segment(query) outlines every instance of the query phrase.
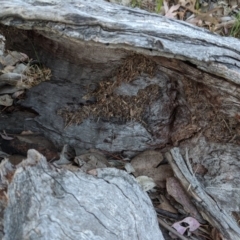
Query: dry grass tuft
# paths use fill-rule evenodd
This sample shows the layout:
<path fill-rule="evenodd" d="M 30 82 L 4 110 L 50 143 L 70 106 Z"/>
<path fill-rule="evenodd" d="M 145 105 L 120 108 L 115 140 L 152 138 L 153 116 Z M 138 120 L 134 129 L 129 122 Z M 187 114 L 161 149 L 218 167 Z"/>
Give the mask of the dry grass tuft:
<path fill-rule="evenodd" d="M 51 77 L 51 70 L 45 67 L 39 67 L 36 63 L 35 65 L 29 66 L 25 72 L 24 73 L 25 76 L 27 76 L 26 80 L 24 80 L 24 84 L 26 84 L 30 88 L 39 84 L 44 81 L 49 81 Z"/>

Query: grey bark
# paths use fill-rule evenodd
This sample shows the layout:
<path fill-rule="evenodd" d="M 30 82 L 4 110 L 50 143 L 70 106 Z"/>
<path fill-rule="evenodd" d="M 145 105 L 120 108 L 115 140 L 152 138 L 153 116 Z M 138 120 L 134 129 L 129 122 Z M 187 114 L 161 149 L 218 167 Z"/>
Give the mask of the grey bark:
<path fill-rule="evenodd" d="M 237 152 L 240 136 L 239 114 L 240 110 L 239 92 L 240 76 L 240 49 L 239 40 L 232 38 L 224 38 L 186 23 L 169 19 L 138 9 L 132 9 L 102 1 L 81 0 L 77 1 L 60 1 L 12 0 L 11 4 L 7 1 L 1 1 L 0 20 L 0 29 L 7 40 L 6 49 L 21 51 L 40 61 L 53 70 L 52 81 L 43 83 L 29 90 L 26 99 L 19 104 L 36 112 L 14 113 L 10 115 L 0 115 L 0 129 L 16 132 L 26 129 L 42 133 L 49 138 L 60 148 L 67 142 L 78 151 L 91 148 L 96 148 L 113 153 L 119 152 L 128 157 L 149 148 L 159 148 L 163 151 L 171 150 L 176 165 L 172 164 L 175 174 L 187 189 L 191 183 L 200 189 L 194 196 L 201 203 L 196 203 L 210 222 L 220 230 L 224 237 L 231 239 L 239 238 L 239 228 L 232 214 L 240 210 L 232 205 L 228 208 L 222 197 L 224 190 L 219 189 L 219 185 L 227 187 L 230 200 L 234 202 L 239 198 L 234 181 L 238 184 L 239 176 L 235 173 L 234 177 L 223 174 L 230 172 L 232 166 L 237 166 L 239 158 Z M 116 96 L 134 95 L 136 90 L 145 89 L 153 83 L 159 87 L 158 98 L 144 109 L 142 116 L 143 121 L 122 121 L 121 119 L 88 117 L 79 125 L 73 124 L 66 127 L 62 118 L 56 113 L 59 108 L 67 106 L 84 106 L 88 103 L 83 99 L 89 90 L 94 91 L 102 80 L 110 77 L 118 67 L 122 66 L 125 59 L 135 54 L 136 58 L 143 55 L 158 65 L 152 80 L 145 72 L 128 83 L 123 83 L 116 91 Z M 190 151 L 191 159 L 189 166 L 198 163 L 205 166 L 209 172 L 203 176 L 194 177 L 194 174 L 188 175 L 187 169 L 181 169 L 186 163 L 174 147 L 178 147 L 181 153 L 191 146 L 198 154 Z M 209 194 L 222 207 L 216 207 L 209 199 Z M 216 168 L 220 164 L 222 168 L 221 176 L 217 177 Z M 217 150 L 209 150 L 209 146 L 217 146 Z M 15 123 L 17 116 L 22 120 Z M 216 157 L 211 157 L 212 152 L 216 153 Z M 207 143 L 202 146 L 202 138 Z"/>
<path fill-rule="evenodd" d="M 239 212 L 239 197 L 238 188 L 239 176 L 238 166 L 233 173 L 230 165 L 236 166 L 238 161 L 235 156 L 230 157 L 222 156 L 223 162 L 219 159 L 215 159 L 211 156 L 213 152 L 209 149 L 217 147 L 214 154 L 220 154 L 220 153 L 223 146 L 217 144 L 213 147 L 214 143 L 208 147 L 204 148 L 203 152 L 198 152 L 196 148 L 202 143 L 204 146 L 204 140 L 199 145 L 194 148 L 194 152 L 187 148 L 182 150 L 183 155 L 181 155 L 179 148 L 174 148 L 171 150 L 172 158 L 171 155 L 167 155 L 168 160 L 173 168 L 175 173 L 192 198 L 195 204 L 202 213 L 204 218 L 214 226 L 221 230 L 224 236 L 226 236 L 231 239 L 239 239 L 240 230 L 238 225 L 232 216 L 232 212 Z M 189 159 L 194 159 L 194 161 L 202 164 L 209 169 L 209 173 L 202 178 L 195 173 L 194 172 L 190 164 Z M 219 165 L 223 164 L 228 166 L 214 167 L 211 165 Z M 226 175 L 232 175 L 230 182 L 227 178 Z M 231 153 L 237 154 L 236 150 L 232 149 Z M 212 174 L 213 170 L 218 173 Z M 201 161 L 197 160 L 201 157 Z M 207 149 L 211 151 L 206 151 Z"/>
<path fill-rule="evenodd" d="M 2 9 L 0 13 L 1 29 L 7 40 L 6 48 L 23 51 L 32 57 L 40 60 L 53 70 L 53 81 L 49 83 L 44 83 L 32 89 L 23 105 L 35 110 L 40 116 L 23 124 L 29 128 L 45 134 L 60 148 L 65 143 L 71 143 L 74 147 L 85 148 L 94 147 L 112 152 L 118 152 L 122 151 L 127 155 L 132 155 L 153 145 L 164 146 L 170 142 L 174 129 L 169 130 L 177 107 L 185 116 L 177 116 L 180 122 L 188 123 L 190 114 L 186 109 L 181 95 L 184 91 L 181 86 L 182 75 L 198 82 L 202 83 L 221 95 L 226 103 L 220 107 L 229 115 L 233 116 L 239 111 L 238 90 L 237 85 L 239 81 L 239 49 L 238 40 L 231 38 L 222 38 L 203 29 L 197 28 L 185 23 L 168 19 L 137 9 L 132 9 L 100 1 L 70 1 L 45 3 L 45 1 L 12 1 L 10 7 L 8 1 L 2 1 Z M 82 99 L 90 85 L 93 90 L 100 81 L 109 76 L 112 71 L 122 64 L 124 58 L 133 52 L 144 54 L 155 60 L 160 65 L 155 78 L 161 88 L 159 100 L 146 112 L 146 119 L 147 127 L 137 122 L 132 122 L 122 125 L 111 123 L 105 119 L 87 119 L 79 126 L 72 125 L 65 129 L 63 119 L 56 114 L 57 110 L 70 104 L 75 106 L 87 103 Z M 132 83 L 133 87 L 141 81 L 146 83 L 147 79 L 137 79 Z M 175 58 L 171 62 L 168 58 Z M 228 105 L 232 104 L 231 110 Z"/>
<path fill-rule="evenodd" d="M 8 187 L 8 205 L 5 210 L 4 219 L 4 235 L 3 239 L 7 240 L 22 239 L 84 239 L 88 240 L 93 239 L 123 239 L 164 239 L 159 228 L 155 211 L 148 196 L 140 187 L 133 177 L 123 171 L 112 168 L 98 169 L 96 177 L 79 171 L 74 172 L 61 168 L 57 168 L 53 165 L 49 164 L 43 156 L 34 150 L 29 150 L 27 159 L 18 166 Z M 2 163 L 1 170 L 5 167 Z"/>

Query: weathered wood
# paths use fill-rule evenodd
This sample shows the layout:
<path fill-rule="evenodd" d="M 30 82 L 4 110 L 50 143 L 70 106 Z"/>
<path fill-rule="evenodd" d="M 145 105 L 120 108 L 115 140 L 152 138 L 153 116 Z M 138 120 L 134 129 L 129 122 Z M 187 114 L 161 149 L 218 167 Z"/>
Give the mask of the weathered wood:
<path fill-rule="evenodd" d="M 196 150 L 201 149 L 198 158 L 202 155 L 209 159 L 209 147 L 217 143 L 221 143 L 223 162 L 231 155 L 235 156 L 232 162 L 227 160 L 227 164 L 236 164 L 238 157 L 236 153 L 240 140 L 240 103 L 239 99 L 240 69 L 240 49 L 239 40 L 232 38 L 224 38 L 186 23 L 169 19 L 138 9 L 132 9 L 112 4 L 105 1 L 81 0 L 75 1 L 14 0 L 10 1 L 1 1 L 0 20 L 0 29 L 7 40 L 6 49 L 21 51 L 40 61 L 52 69 L 52 81 L 42 83 L 28 91 L 27 98 L 20 102 L 21 106 L 33 109 L 38 116 L 29 119 L 27 113 L 21 114 L 22 122 L 14 124 L 17 114 L 0 116 L 0 131 L 7 128 L 17 133 L 26 128 L 33 131 L 43 133 L 59 147 L 68 142 L 77 152 L 83 149 L 94 148 L 114 153 L 119 152 L 128 157 L 149 148 L 160 148 L 165 150 L 178 145 L 181 150 L 194 144 Z M 225 181 L 232 186 L 228 193 L 233 203 L 238 196 L 234 191 L 235 185 L 231 185 L 226 177 L 212 178 L 211 173 L 203 180 L 188 175 L 188 181 L 184 183 L 183 176 L 185 172 L 179 166 L 185 167 L 184 161 L 173 148 L 172 153 L 177 166 L 174 171 L 183 184 L 187 189 L 191 183 L 200 188 L 198 193 L 205 200 L 198 205 L 203 213 L 206 208 L 205 215 L 212 224 L 217 227 L 226 238 L 235 240 L 239 234 L 239 229 L 230 212 L 239 212 L 238 208 L 225 209 L 221 191 L 211 191 L 201 185 L 210 186 L 217 181 L 217 186 Z M 126 119 L 110 114 L 115 105 L 110 104 L 106 106 L 95 104 L 100 100 L 94 95 L 105 79 L 117 83 L 112 94 L 105 97 L 132 99 L 143 90 L 150 96 L 158 89 L 156 97 L 145 102 L 139 119 Z M 105 107 L 112 110 L 107 114 L 97 115 L 91 113 L 78 125 L 64 122 L 64 117 L 57 112 L 66 107 L 77 109 L 89 106 L 104 111 Z M 142 72 L 138 75 L 123 75 L 129 81 L 118 82 L 118 72 L 129 72 L 128 65 L 134 72 Z M 207 160 L 204 164 L 210 173 L 215 171 L 216 165 L 220 164 L 218 158 L 213 160 L 215 165 L 211 165 Z M 219 209 L 207 206 L 214 206 L 208 194 L 223 208 L 223 213 L 217 215 Z M 155 69 L 151 73 L 146 69 L 140 70 L 143 62 Z M 134 114 L 134 109 L 126 108 L 130 117 Z M 231 142 L 233 147 L 222 148 L 223 144 Z M 135 59 L 129 65 L 125 63 L 127 59 Z M 206 145 L 202 145 L 201 139 L 206 139 Z M 5 118 L 9 120 L 9 124 L 4 123 Z M 240 181 L 238 176 L 234 175 L 235 180 Z M 196 153 L 190 152 L 193 159 Z M 125 105 L 130 105 L 130 101 Z M 177 174 L 182 171 L 182 175 Z"/>
<path fill-rule="evenodd" d="M 125 155 L 130 155 L 156 145 L 163 147 L 169 143 L 179 141 L 176 137 L 179 133 L 174 129 L 169 130 L 176 112 L 182 112 L 176 119 L 183 124 L 178 128 L 191 122 L 190 115 L 183 104 L 179 93 L 185 92 L 181 87 L 183 78 L 188 78 L 202 83 L 213 89 L 214 95 L 220 91 L 223 99 L 235 105 L 232 109 L 224 105 L 220 108 L 227 108 L 226 114 L 233 116 L 239 111 L 238 90 L 237 85 L 239 81 L 239 49 L 238 40 L 231 38 L 222 38 L 203 29 L 197 28 L 185 23 L 168 19 L 137 9 L 131 9 L 101 1 L 68 1 L 47 3 L 43 1 L 12 1 L 10 6 L 8 1 L 3 1 L 0 16 L 1 23 L 5 25 L 2 30 L 7 39 L 7 48 L 27 52 L 31 57 L 38 58 L 52 69 L 55 82 L 49 83 L 44 83 L 30 91 L 28 99 L 22 104 L 35 110 L 41 115 L 33 120 L 31 128 L 48 136 L 60 147 L 65 143 L 70 141 L 75 147 L 96 147 L 107 151 L 116 152 L 124 151 Z M 160 68 L 156 77 L 161 88 L 160 98 L 146 113 L 147 117 L 143 119 L 147 126 L 136 122 L 130 122 L 124 125 L 116 123 L 110 123 L 103 118 L 84 121 L 80 126 L 70 126 L 64 129 L 65 124 L 62 118 L 56 114 L 57 110 L 70 104 L 75 106 L 87 103 L 82 99 L 91 85 L 91 92 L 95 89 L 100 81 L 110 76 L 114 69 L 121 65 L 126 57 L 131 55 L 132 51 L 154 57 Z M 221 77 L 216 78 L 197 69 L 198 68 Z M 170 62 L 166 57 L 175 59 Z M 231 94 L 227 100 L 225 94 Z M 134 87 L 139 82 L 133 82 Z M 199 132 L 198 127 L 193 132 Z M 160 58 L 155 56 L 165 56 Z M 166 75 L 170 75 L 170 80 Z"/>
<path fill-rule="evenodd" d="M 1 23 L 5 25 L 13 26 L 19 29 L 33 30 L 48 39 L 52 39 L 55 43 L 52 51 L 60 58 L 71 58 L 67 60 L 83 63 L 78 60 L 80 59 L 103 64 L 112 57 L 120 59 L 121 55 L 107 54 L 107 50 L 100 51 L 96 47 L 112 49 L 108 51 L 115 51 L 120 48 L 119 54 L 123 49 L 136 51 L 149 55 L 156 55 L 179 59 L 193 63 L 199 68 L 218 76 L 224 77 L 234 82 L 239 83 L 239 54 L 240 50 L 238 40 L 231 38 L 222 38 L 201 28 L 197 28 L 184 22 L 167 19 L 156 14 L 152 14 L 139 9 L 132 9 L 106 2 L 101 0 L 96 2 L 92 0 L 84 1 L 51 1 L 51 3 L 43 1 L 37 1 L 13 0 L 10 5 L 8 1 L 1 1 L 2 6 L 0 14 Z M 49 48 L 53 46 L 45 46 L 52 42 L 46 42 L 41 41 L 42 48 Z M 96 51 L 89 52 L 87 48 L 95 49 Z M 85 51 L 82 51 L 81 44 L 84 45 Z"/>
<path fill-rule="evenodd" d="M 181 151 L 184 157 L 181 154 L 179 148 L 174 148 L 171 150 L 172 158 L 169 154 L 167 157 L 176 175 L 190 195 L 194 200 L 195 204 L 202 213 L 204 218 L 215 227 L 221 230 L 224 236 L 230 239 L 238 239 L 240 234 L 239 226 L 233 218 L 233 213 L 239 211 L 239 195 L 238 191 L 235 191 L 239 181 L 239 172 L 232 173 L 231 165 L 234 165 L 234 169 L 239 165 L 237 159 L 233 156 L 229 157 L 223 156 L 220 158 L 224 159 L 224 163 L 212 156 L 212 149 L 216 155 L 220 154 L 223 148 L 227 148 L 231 146 L 222 146 L 217 144 L 213 144 L 210 146 L 203 146 L 207 143 L 203 140 L 192 149 L 182 148 Z M 208 173 L 201 177 L 201 174 L 197 174 L 192 167 L 195 163 L 202 167 L 206 167 Z M 233 154 L 237 154 L 237 149 L 230 152 Z M 189 158 L 194 162 L 191 166 Z M 220 167 L 213 167 L 211 166 L 216 164 Z M 212 174 L 214 170 L 216 174 Z M 232 198 L 232 202 L 228 200 Z"/>
<path fill-rule="evenodd" d="M 72 172 L 65 169 L 61 169 L 47 163 L 46 159 L 35 150 L 29 150 L 27 159 L 19 165 L 8 186 L 8 206 L 5 210 L 4 219 L 4 239 L 63 239 L 150 239 L 164 239 L 159 229 L 155 211 L 148 196 L 140 187 L 133 177 L 123 171 L 112 168 L 97 170 L 97 176 L 89 175 L 79 171 Z M 4 172 L 3 163 L 1 167 L 1 172 Z"/>
<path fill-rule="evenodd" d="M 185 125 L 191 122 L 190 115 L 183 104 L 179 94 L 184 92 L 181 86 L 184 78 L 188 78 L 202 83 L 213 90 L 211 94 L 219 95 L 219 101 L 229 102 L 221 106 L 222 110 L 233 117 L 239 111 L 238 90 L 237 85 L 239 81 L 239 47 L 238 40 L 231 38 L 222 38 L 203 29 L 197 28 L 185 23 L 169 19 L 137 9 L 131 9 L 101 1 L 68 1 L 47 3 L 43 1 L 12 1 L 10 6 L 8 1 L 2 1 L 2 9 L 0 13 L 0 22 L 6 26 L 2 26 L 2 30 L 7 39 L 7 48 L 27 52 L 31 57 L 38 58 L 53 70 L 54 83 L 44 83 L 30 91 L 28 98 L 23 104 L 37 111 L 41 116 L 35 118 L 31 128 L 47 135 L 60 147 L 70 140 L 75 147 L 95 147 L 108 151 L 115 152 L 124 151 L 127 156 L 155 145 L 162 147 L 171 142 L 180 140 L 170 136 L 180 134 L 173 129 L 169 131 L 175 112 L 181 112 L 185 115 L 175 117 Z M 93 92 L 99 82 L 109 76 L 133 51 L 139 53 L 154 57 L 160 68 L 156 76 L 159 80 L 159 84 L 165 82 L 165 86 L 161 86 L 163 97 L 147 113 L 147 127 L 135 122 L 129 123 L 129 127 L 100 120 L 86 120 L 79 126 L 70 126 L 64 129 L 63 119 L 56 114 L 57 110 L 70 104 L 74 105 L 85 104 L 82 98 L 87 93 L 90 85 Z M 214 77 L 197 69 L 198 68 L 219 77 Z M 175 60 L 166 60 L 174 56 Z M 229 104 L 232 104 L 233 108 L 229 109 Z M 52 102 L 53 96 L 56 101 Z M 160 58 L 155 56 L 165 56 Z M 170 75 L 170 80 L 166 75 Z"/>

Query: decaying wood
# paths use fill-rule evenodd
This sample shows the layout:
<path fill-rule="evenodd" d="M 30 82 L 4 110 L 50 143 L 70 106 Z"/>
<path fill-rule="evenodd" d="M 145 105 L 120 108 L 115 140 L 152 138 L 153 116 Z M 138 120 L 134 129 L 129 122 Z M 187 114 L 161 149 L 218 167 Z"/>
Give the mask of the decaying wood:
<path fill-rule="evenodd" d="M 29 150 L 27 159 L 19 165 L 16 171 L 9 182 L 8 189 L 7 202 L 8 206 L 5 210 L 4 219 L 4 239 L 84 239 L 163 239 L 162 235 L 159 229 L 155 212 L 150 199 L 146 193 L 144 193 L 133 177 L 122 171 L 113 168 L 109 169 L 97 169 L 97 176 L 89 175 L 79 171 L 72 172 L 49 164 L 43 156 L 34 150 Z M 2 163 L 1 170 L 1 174 L 5 169 Z"/>
<path fill-rule="evenodd" d="M 18 133 L 25 129 L 42 133 L 49 138 L 60 148 L 66 143 L 74 147 L 77 152 L 83 149 L 95 148 L 113 153 L 120 152 L 126 157 L 130 157 L 141 151 L 151 148 L 159 148 L 165 151 L 170 149 L 174 160 L 170 160 L 176 175 L 187 189 L 191 186 L 197 187 L 198 191 L 194 188 L 194 198 L 203 215 L 228 239 L 238 239 L 240 232 L 237 221 L 232 215 L 239 213 L 238 192 L 236 188 L 239 178 L 238 174 L 231 175 L 231 165 L 238 166 L 237 148 L 240 143 L 240 103 L 239 99 L 240 69 L 240 45 L 237 39 L 222 37 L 186 23 L 169 19 L 137 9 L 132 9 L 112 4 L 105 1 L 82 0 L 74 1 L 12 0 L 11 4 L 7 1 L 1 1 L 0 20 L 0 30 L 6 38 L 6 49 L 21 51 L 51 68 L 53 76 L 51 82 L 45 82 L 29 90 L 26 98 L 19 103 L 26 111 L 21 113 L 15 111 L 10 115 L 0 114 L 0 130 L 7 130 Z M 178 151 L 184 151 L 187 146 L 190 161 L 187 168 L 184 160 Z M 197 177 L 189 169 L 195 165 L 207 172 Z M 226 188 L 229 197 L 236 206 L 226 204 L 222 195 Z M 216 172 L 217 166 L 221 166 L 219 177 Z M 21 119 L 16 123 L 16 118 Z"/>
<path fill-rule="evenodd" d="M 203 29 L 198 28 L 186 23 L 169 19 L 137 9 L 137 10 L 111 4 L 105 1 L 96 1 L 91 0 L 85 1 L 53 1 L 49 4 L 44 1 L 22 1 L 16 0 L 11 2 L 10 7 L 8 1 L 2 1 L 2 8 L 0 17 L 3 24 L 27 30 L 34 30 L 49 39 L 53 39 L 55 43 L 54 49 L 51 50 L 60 57 L 70 58 L 67 60 L 74 60 L 80 64 L 79 59 L 91 60 L 96 62 L 101 59 L 100 64 L 105 64 L 107 59 L 115 56 L 107 56 L 106 51 L 100 52 L 95 48 L 96 52 L 92 52 L 90 56 L 87 48 L 82 52 L 80 41 L 84 46 L 91 47 L 102 47 L 106 46 L 110 51 L 116 51 L 116 48 L 120 49 L 117 58 L 120 59 L 123 55 L 120 54 L 123 49 L 136 51 L 149 55 L 155 55 L 169 57 L 191 62 L 199 68 L 203 70 L 228 79 L 239 84 L 239 46 L 238 41 L 232 38 L 222 38 Z M 67 44 L 64 49 L 61 44 Z M 77 53 L 72 51 L 77 49 Z"/>
<path fill-rule="evenodd" d="M 35 110 L 40 116 L 36 117 L 31 124 L 28 120 L 26 125 L 38 132 L 42 132 L 60 147 L 69 140 L 74 147 L 85 148 L 94 147 L 112 152 L 124 152 L 127 156 L 156 145 L 163 147 L 172 142 L 176 144 L 183 139 L 188 138 L 200 131 L 202 127 L 206 127 L 208 120 L 203 119 L 200 124 L 191 124 L 192 111 L 195 106 L 188 106 L 184 100 L 187 85 L 189 80 L 198 82 L 207 88 L 207 93 L 201 92 L 209 103 L 207 107 L 212 106 L 234 117 L 239 111 L 238 90 L 237 85 L 239 81 L 239 49 L 238 40 L 230 38 L 223 38 L 185 23 L 168 19 L 139 10 L 131 9 L 101 1 L 75 1 L 53 2 L 49 3 L 38 1 L 12 1 L 9 11 L 9 1 L 3 1 L 0 16 L 2 33 L 7 37 L 6 48 L 23 51 L 32 57 L 40 60 L 52 69 L 55 82 L 43 83 L 30 91 L 27 99 L 21 104 Z M 123 64 L 125 59 L 134 53 L 143 54 L 158 64 L 155 74 L 156 78 L 155 82 L 160 88 L 158 100 L 153 103 L 149 109 L 145 109 L 141 121 L 122 121 L 117 118 L 110 123 L 108 116 L 103 115 L 98 118 L 87 118 L 78 126 L 66 123 L 62 117 L 57 114 L 59 110 L 72 106 L 74 110 L 79 106 L 88 104 L 84 96 L 94 91 L 100 82 L 108 78 L 113 81 L 114 70 Z M 150 78 L 137 77 L 134 81 L 121 87 L 125 89 L 141 84 L 149 87 Z M 182 128 L 185 133 L 178 133 Z"/>
<path fill-rule="evenodd" d="M 169 162 L 173 168 L 174 172 L 185 188 L 193 199 L 195 203 L 200 210 L 204 218 L 214 226 L 222 231 L 224 236 L 230 239 L 239 239 L 240 230 L 238 224 L 232 217 L 234 212 L 239 212 L 239 193 L 238 189 L 239 175 L 239 165 L 237 156 L 239 151 L 228 145 L 222 146 L 219 144 L 208 144 L 206 147 L 206 142 L 202 139 L 195 147 L 190 150 L 187 147 L 181 151 L 184 156 L 181 155 L 179 148 L 173 148 L 171 151 L 172 157 L 168 152 L 167 157 Z M 202 177 L 197 173 L 197 169 L 192 169 L 189 158 L 193 164 L 199 163 L 198 164 L 203 166 L 210 171 Z M 223 149 L 227 149 L 223 156 L 219 156 L 223 151 Z M 229 148 L 231 153 L 236 155 L 231 156 L 227 156 L 229 153 Z M 232 198 L 232 202 L 228 200 Z M 217 155 L 220 158 L 216 158 Z"/>
<path fill-rule="evenodd" d="M 195 134 L 209 123 L 204 116 L 200 124 L 191 124 L 192 111 L 200 106 L 188 106 L 183 95 L 189 82 L 193 80 L 205 87 L 200 93 L 206 100 L 202 105 L 217 109 L 234 118 L 239 111 L 238 89 L 239 77 L 239 49 L 238 40 L 230 38 L 223 38 L 202 29 L 196 28 L 188 24 L 168 19 L 139 10 L 131 9 L 101 1 L 75 1 L 53 2 L 49 3 L 38 1 L 12 1 L 9 10 L 9 1 L 3 1 L 0 16 L 2 33 L 7 37 L 6 48 L 23 51 L 32 57 L 38 59 L 52 69 L 55 82 L 43 83 L 30 91 L 27 99 L 22 104 L 33 109 L 40 115 L 32 121 L 24 123 L 30 128 L 47 135 L 60 148 L 65 143 L 70 143 L 76 147 L 83 148 L 96 147 L 105 151 L 116 152 L 123 151 L 127 156 L 156 145 L 163 147 L 172 142 L 176 144 L 183 139 L 188 138 Z M 73 105 L 72 109 L 88 104 L 84 96 L 94 91 L 100 82 L 108 78 L 114 81 L 112 74 L 133 53 L 143 54 L 158 64 L 155 83 L 161 88 L 158 100 L 145 110 L 142 122 L 131 121 L 125 122 L 118 119 L 109 123 L 109 118 L 103 114 L 100 118 L 87 119 L 77 126 L 66 123 L 62 117 L 56 113 L 60 110 Z M 149 79 L 138 78 L 134 82 L 121 87 L 127 89 L 135 86 L 142 82 L 145 86 L 149 86 Z M 178 133 L 182 128 L 185 133 Z M 198 114 L 203 117 L 203 112 Z M 16 129 L 11 125 L 12 130 Z"/>

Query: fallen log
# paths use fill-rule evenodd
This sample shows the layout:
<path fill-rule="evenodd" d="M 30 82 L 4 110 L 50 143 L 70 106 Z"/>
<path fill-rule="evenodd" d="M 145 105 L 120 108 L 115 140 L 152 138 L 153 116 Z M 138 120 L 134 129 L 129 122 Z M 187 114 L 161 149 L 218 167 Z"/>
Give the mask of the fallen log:
<path fill-rule="evenodd" d="M 222 154 L 237 156 L 240 129 L 239 118 L 240 48 L 238 39 L 224 38 L 203 29 L 197 28 L 186 23 L 169 19 L 138 9 L 132 9 L 102 1 L 41 1 L 14 0 L 1 2 L 0 21 L 0 30 L 6 38 L 6 49 L 21 51 L 50 68 L 53 76 L 51 81 L 42 83 L 28 91 L 26 99 L 18 103 L 25 108 L 25 113 L 0 114 L 0 129 L 19 133 L 23 128 L 44 134 L 54 142 L 59 149 L 67 142 L 79 153 L 84 149 L 94 148 L 113 153 L 120 153 L 126 157 L 130 157 L 141 151 L 151 148 L 158 148 L 165 152 L 170 149 L 178 167 L 185 164 L 183 159 L 173 154 L 173 147 L 178 147 L 182 152 L 187 147 L 201 148 L 201 153 L 206 157 L 195 159 L 192 152 L 193 163 L 203 165 L 212 173 L 217 166 L 208 164 L 209 145 L 216 144 L 224 147 Z M 237 223 L 239 219 L 233 219 L 232 212 L 238 217 L 239 207 L 227 209 L 223 224 L 219 214 L 226 205 L 220 204 L 217 210 L 208 215 L 212 224 L 218 228 L 227 239 L 235 239 L 240 233 Z M 234 181 L 226 174 L 219 182 L 229 182 L 229 197 L 240 177 L 234 175 Z M 208 192 L 219 204 L 223 199 L 216 193 Z M 237 190 L 233 197 L 238 206 L 239 195 Z M 231 164 L 236 164 L 238 157 L 233 157 Z M 15 123 L 16 116 L 21 116 L 21 121 Z M 212 181 L 214 174 L 205 178 Z M 197 182 L 201 182 L 203 176 L 198 176 Z M 202 139 L 207 142 L 202 148 Z M 225 172 L 230 171 L 226 164 Z M 204 198 L 200 202 L 204 206 Z"/>
<path fill-rule="evenodd" d="M 7 39 L 6 44 L 6 49 L 23 51 L 31 57 L 36 58 L 52 69 L 53 78 L 52 82 L 45 82 L 34 88 L 28 94 L 28 98 L 21 104 L 35 110 L 40 115 L 32 121 L 25 122 L 26 126 L 48 135 L 58 146 L 70 141 L 76 147 L 95 147 L 113 152 L 119 151 L 134 152 L 143 150 L 152 145 L 158 144 L 162 147 L 171 142 L 176 143 L 186 136 L 179 136 L 179 130 L 187 126 L 183 131 L 188 131 L 190 135 L 199 131 L 198 127 L 190 123 L 192 106 L 188 106 L 184 101 L 183 93 L 194 88 L 193 84 L 198 86 L 208 102 L 227 116 L 235 117 L 239 110 L 238 96 L 239 70 L 238 40 L 230 38 L 222 38 L 203 29 L 196 28 L 188 24 L 168 19 L 144 11 L 126 8 L 105 2 L 97 2 L 92 1 L 80 2 L 48 3 L 36 1 L 12 1 L 10 8 L 8 1 L 3 1 L 0 18 L 2 32 Z M 157 91 L 153 94 L 157 99 L 146 97 L 136 93 L 137 89 L 151 92 L 151 86 Z M 135 101 L 135 105 L 131 108 L 116 106 L 114 100 L 118 95 L 120 103 Z M 108 96 L 104 96 L 105 83 L 117 80 L 119 85 L 108 89 Z M 86 105 L 91 105 L 87 109 L 90 118 L 80 111 Z M 209 122 L 203 117 L 201 125 L 205 126 Z M 96 99 L 102 100 L 102 104 L 95 104 Z M 197 102 L 199 98 L 195 95 L 195 99 L 186 99 Z M 81 116 L 73 116 L 78 109 Z M 141 100 L 141 106 L 133 107 Z M 95 89 L 99 90 L 99 94 L 94 94 Z M 146 74 L 139 77 L 139 72 Z M 94 108 L 101 109 L 94 113 Z M 131 90 L 137 85 L 135 92 Z M 115 71 L 122 71 L 118 75 Z M 73 123 L 82 123 L 77 125 Z"/>

